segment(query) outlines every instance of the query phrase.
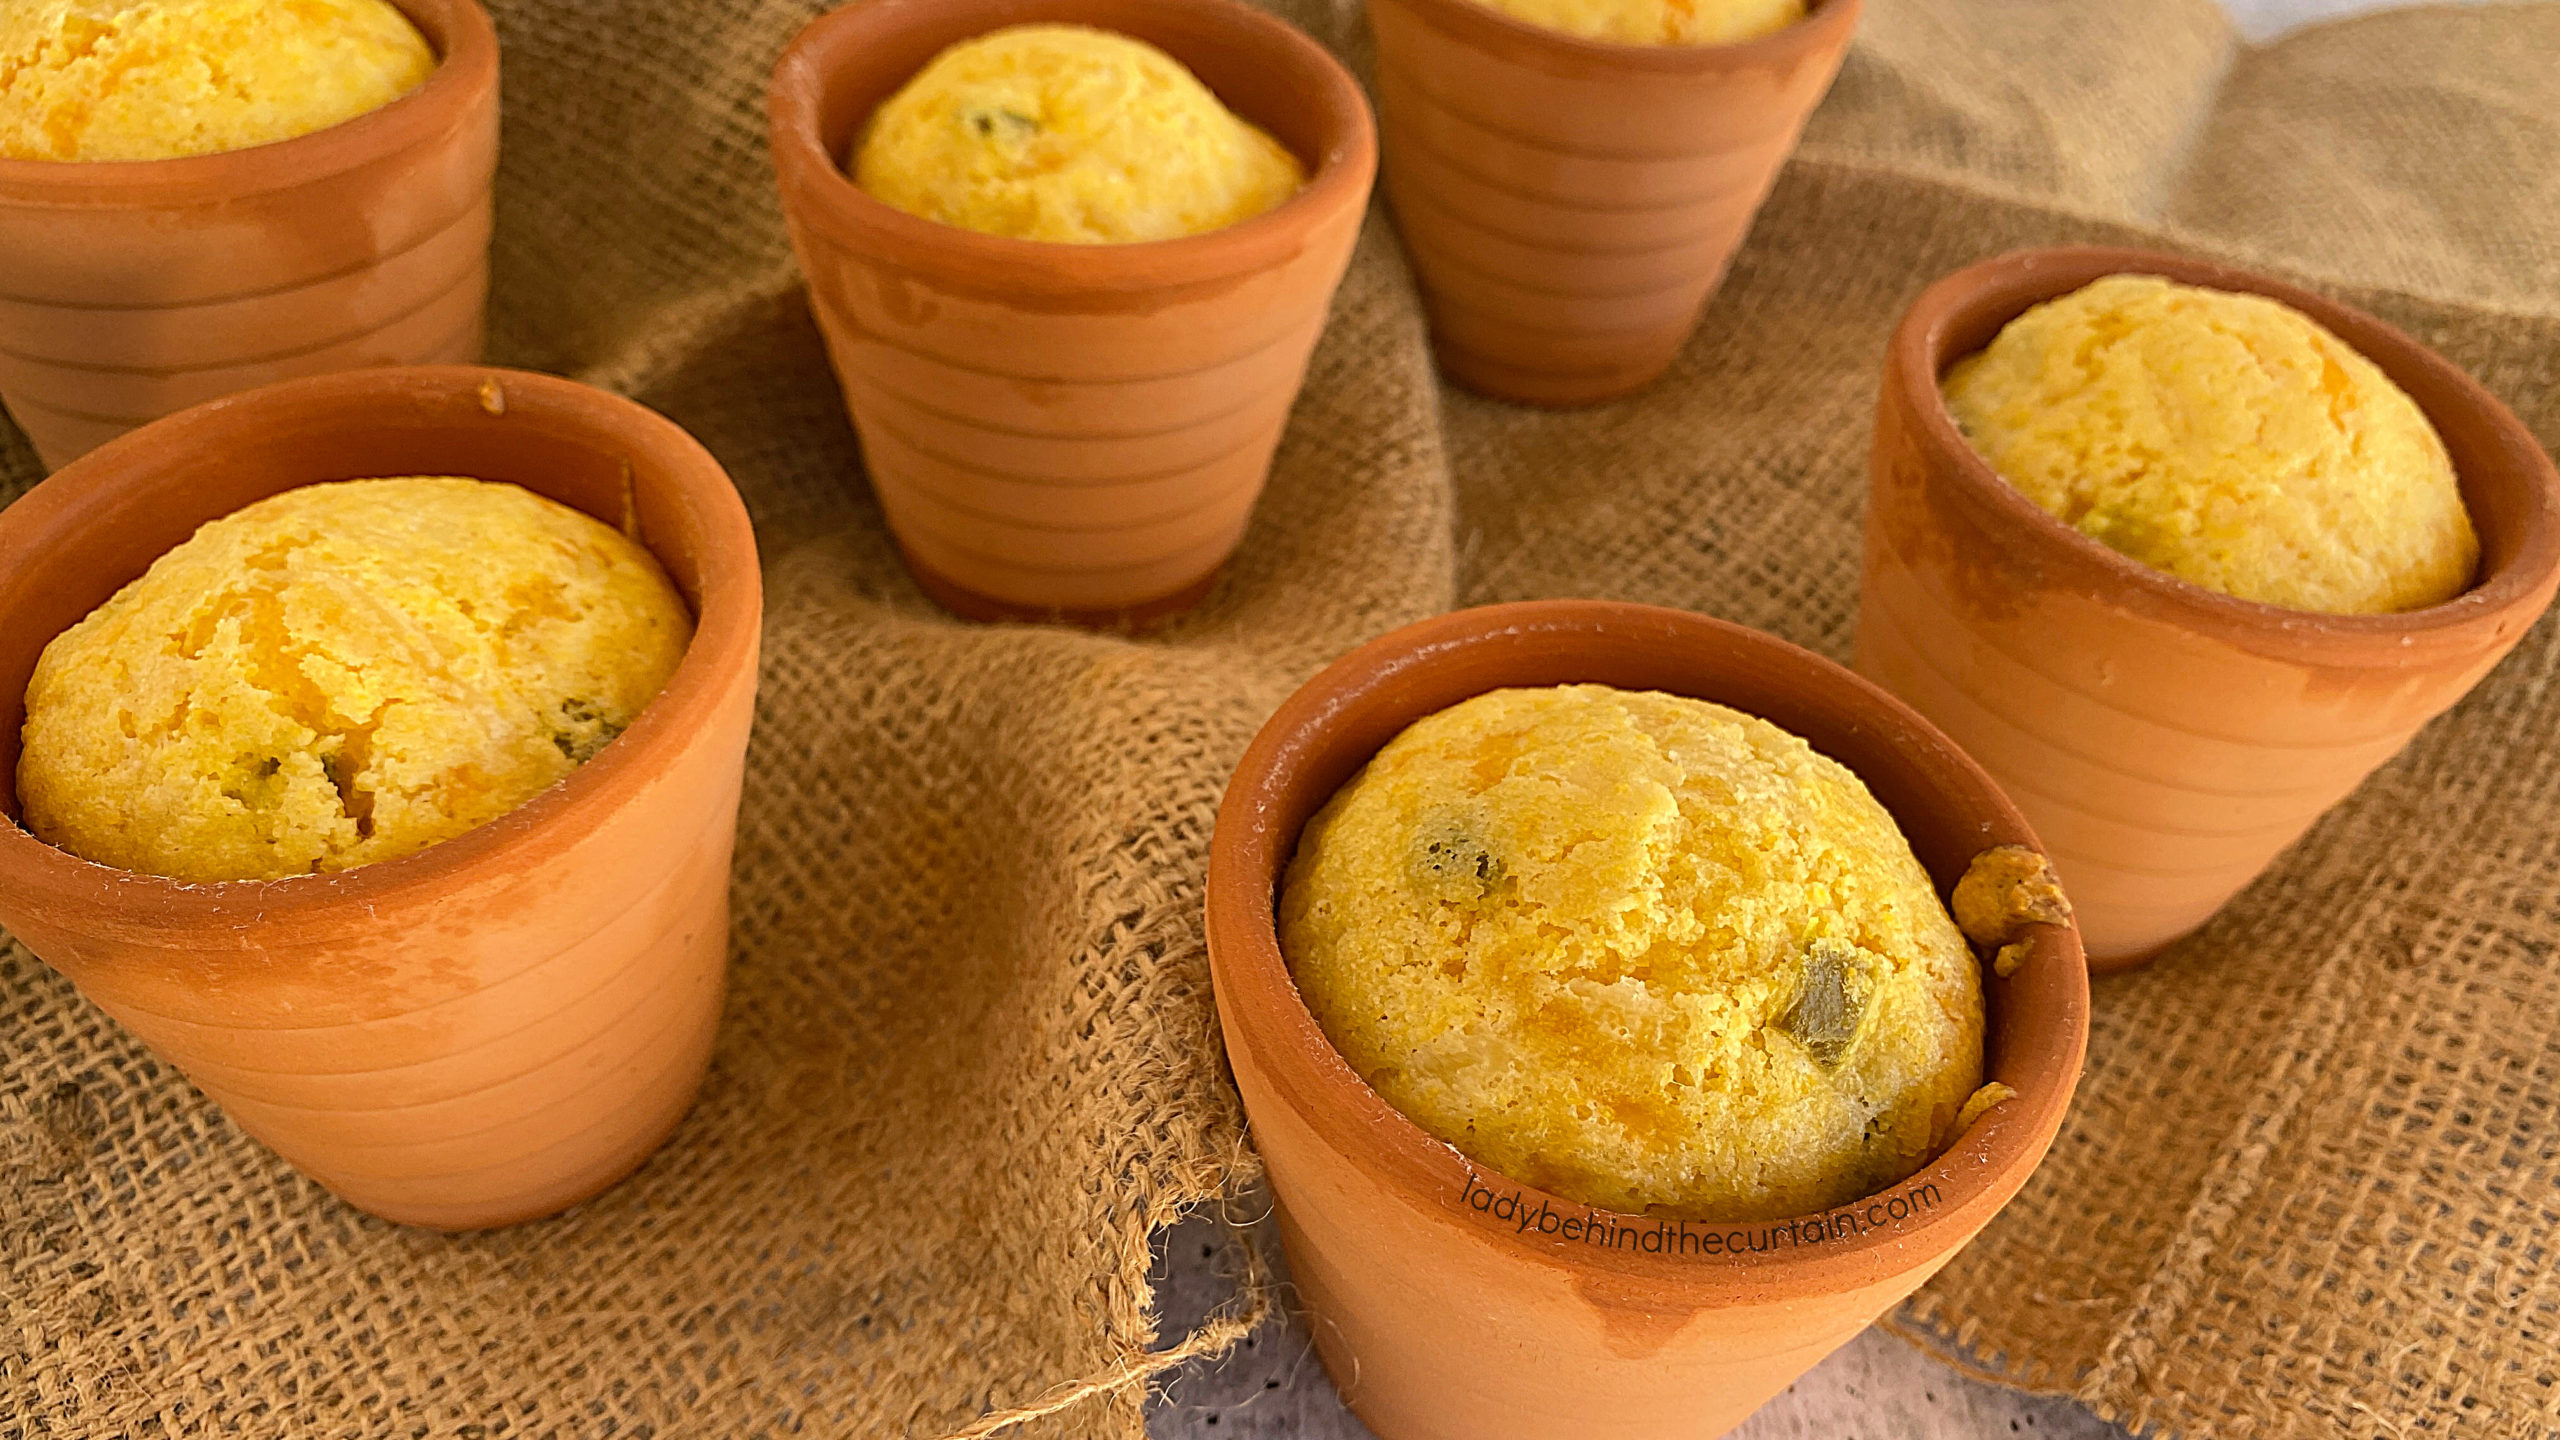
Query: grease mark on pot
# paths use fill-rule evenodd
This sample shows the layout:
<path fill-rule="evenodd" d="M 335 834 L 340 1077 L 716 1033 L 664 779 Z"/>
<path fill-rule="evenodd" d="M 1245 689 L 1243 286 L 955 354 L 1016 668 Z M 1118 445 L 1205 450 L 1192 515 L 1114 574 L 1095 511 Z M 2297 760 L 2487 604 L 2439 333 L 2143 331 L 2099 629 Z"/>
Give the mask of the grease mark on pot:
<path fill-rule="evenodd" d="M 877 296 L 883 314 L 896 324 L 913 327 L 929 325 L 941 317 L 944 306 L 921 288 L 898 274 L 875 271 Z"/>
<path fill-rule="evenodd" d="M 1615 1276 L 1586 1272 L 1573 1276 L 1573 1290 L 1602 1324 L 1604 1342 L 1612 1354 L 1631 1360 L 1650 1358 L 1664 1351 L 1699 1314 L 1697 1307 L 1663 1309 L 1646 1305 L 1636 1287 Z"/>

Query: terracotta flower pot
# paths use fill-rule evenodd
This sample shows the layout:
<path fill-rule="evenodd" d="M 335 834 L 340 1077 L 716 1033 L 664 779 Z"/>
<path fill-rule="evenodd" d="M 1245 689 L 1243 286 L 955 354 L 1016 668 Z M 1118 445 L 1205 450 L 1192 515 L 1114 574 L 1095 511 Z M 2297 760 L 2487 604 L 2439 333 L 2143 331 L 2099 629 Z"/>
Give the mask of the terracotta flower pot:
<path fill-rule="evenodd" d="M 105 445 L 0 512 L 0 791 L 13 823 L 24 691 L 42 647 L 205 521 L 315 480 L 429 473 L 512 481 L 628 529 L 652 549 L 698 615 L 697 634 L 667 686 L 621 737 L 571 776 L 496 822 L 396 861 L 282 881 L 195 885 L 89 864 L 0 823 L 0 922 L 216 1101 L 242 1127 L 353 1204 L 389 1219 L 453 1230 L 499 1225 L 549 1214 L 597 1193 L 639 1165 L 676 1126 L 704 1075 L 724 986 L 731 845 L 757 673 L 761 594 L 754 539 L 740 499 L 714 459 L 671 422 L 623 399 L 555 378 L 476 368 L 377 369 L 291 382 L 195 408 Z"/>
<path fill-rule="evenodd" d="M 396 0 L 442 58 L 438 69 L 419 89 L 372 113 L 304 137 L 239 151 L 150 162 L 50 162 L 0 158 L 0 397 L 49 467 L 58 467 L 128 429 L 194 404 L 282 379 L 358 367 L 476 360 L 481 344 L 499 117 L 497 40 L 488 16 L 471 0 Z"/>
<path fill-rule="evenodd" d="M 2403 333 L 2359 311 L 2267 278 L 2186 257 L 2132 250 L 2066 249 L 2015 253 L 1953 274 L 1924 293 L 1897 329 L 1886 361 L 1867 526 L 1856 665 L 1930 718 L 1996 777 L 2038 829 L 2075 904 L 2094 969 L 2135 965 L 2205 921 L 2323 813 L 2467 690 L 2516 644 L 2560 587 L 2560 477 L 2524 425 L 2478 384 Z M 1942 401 L 1938 377 L 2026 309 L 2106 275 L 2129 272 L 2272 297 L 2311 316 L 2375 363 L 2422 406 L 2448 447 L 2484 552 L 2474 588 L 2447 604 L 2391 616 L 2324 616 L 2234 599 L 2153 570 L 2067 527 L 2008 486 L 1965 441 Z"/>
<path fill-rule="evenodd" d="M 1598 403 L 1642 388 L 1672 364 L 1846 54 L 1862 0 L 1816 0 L 1807 19 L 1761 39 L 1723 46 L 1642 46 L 1590 40 L 1529 24 L 1472 0 L 1370 0 L 1388 199 L 1418 275 L 1441 368 L 1458 383 L 1496 398 L 1556 407 Z"/>
<path fill-rule="evenodd" d="M 1375 167 L 1374 129 L 1360 88 L 1323 47 L 1284 23 L 1232 0 L 868 0 L 814 21 L 784 54 L 771 83 L 770 116 L 785 213 L 877 493 L 912 572 L 938 603 L 970 619 L 1058 617 L 1101 626 L 1143 622 L 1196 602 L 1240 541 L 1363 219 Z M 1120 245 L 1058 245 L 979 234 L 911 216 L 867 195 L 843 167 L 869 115 L 944 47 L 995 29 L 1030 22 L 1075 22 L 1125 33 L 1167 50 L 1237 112 L 1296 152 L 1311 174 L 1306 190 L 1271 211 L 1219 231 L 1166 241 Z"/>
<path fill-rule="evenodd" d="M 1478 1168 L 1394 1110 L 1342 1060 L 1302 1001 L 1276 943 L 1274 895 L 1303 825 L 1393 734 L 1426 715 L 1493 688 L 1595 682 L 1702 697 L 1769 718 L 1855 770 L 1901 825 L 1943 895 L 1987 847 L 2037 842 L 1982 771 L 1909 710 L 1842 668 L 1767 636 L 1696 615 L 1631 605 L 1566 600 L 1463 611 L 1405 628 L 1356 651 L 1315 678 L 1276 712 L 1246 753 L 1224 799 L 1213 840 L 1206 916 L 1216 999 L 1227 1050 L 1276 1196 L 1284 1243 L 1325 1363 L 1353 1409 L 1385 1440 L 1700 1440 L 1719 1435 L 1917 1287 L 1987 1222 L 2039 1164 L 2066 1110 L 2085 1053 L 2089 994 L 2078 939 L 2068 926 L 2031 926 L 2026 959 L 2007 980 L 1986 975 L 1988 1076 L 2017 1088 L 1930 1166 L 1878 1196 L 1798 1221 L 1686 1225 L 1596 1210 Z"/>

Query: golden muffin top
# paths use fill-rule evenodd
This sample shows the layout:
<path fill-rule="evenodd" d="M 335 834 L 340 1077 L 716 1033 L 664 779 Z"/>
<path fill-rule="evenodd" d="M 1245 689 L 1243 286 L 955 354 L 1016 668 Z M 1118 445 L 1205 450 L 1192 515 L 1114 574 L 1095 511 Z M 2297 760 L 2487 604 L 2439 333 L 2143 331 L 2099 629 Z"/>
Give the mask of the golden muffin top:
<path fill-rule="evenodd" d="M 1952 366 L 1943 383 L 1948 406 L 1970 442 L 2010 484 L 2075 529 L 2149 566 L 2225 594 L 2306 611 L 2386 614 L 2445 602 L 2470 586 L 2480 550 L 2445 447 L 2420 407 L 2366 358 L 2305 315 L 2272 299 L 2189 286 L 2150 276 L 2118 275 L 2031 309 L 2004 328 L 1987 349 Z"/>
<path fill-rule="evenodd" d="M 1768 36 L 1805 17 L 1806 0 L 1482 0 L 1491 7 L 1533 24 L 1585 38 L 1623 44 L 1654 45 L 1702 45 L 1731 43 Z"/>
<path fill-rule="evenodd" d="M 1234 115 L 1180 63 L 1151 45 L 1110 31 L 1041 23 L 998 30 L 945 49 L 874 114 L 856 143 L 852 177 L 861 188 L 898 209 L 938 222 L 994 235 L 1066 243 L 1124 243 L 1174 238 L 1220 229 L 1269 210 L 1299 192 L 1307 178 L 1299 160 L 1263 131 Z"/>
<path fill-rule="evenodd" d="M 320 131 L 386 105 L 422 84 L 438 64 L 433 51 L 404 14 L 385 0 L 15 0 L 0 9 L 0 156 L 55 161 L 148 160 L 237 150 Z"/>
<path fill-rule="evenodd" d="M 1313 1014 L 1358 1074 L 1425 1130 L 1502 1174 L 1588 1204 L 1671 1219 L 1785 1218 L 1841 1204 L 1909 1176 L 1952 1139 L 1981 1075 L 1984 1015 L 1977 963 L 1894 822 L 1852 773 L 1773 724 L 1702 700 L 1581 685 L 1490 692 L 1419 721 L 1394 739 L 1308 824 L 1286 876 L 1278 917 L 1284 954 Z"/>
<path fill-rule="evenodd" d="M 323 484 L 287 491 L 208 524 L 45 648 L 28 688 L 19 787 L 28 828 L 39 838 L 95 863 L 198 882 L 280 878 L 398 858 L 502 816 L 590 759 L 635 718 L 673 672 L 693 632 L 690 613 L 648 550 L 600 521 L 511 485 L 458 478 L 400 478 Z"/>

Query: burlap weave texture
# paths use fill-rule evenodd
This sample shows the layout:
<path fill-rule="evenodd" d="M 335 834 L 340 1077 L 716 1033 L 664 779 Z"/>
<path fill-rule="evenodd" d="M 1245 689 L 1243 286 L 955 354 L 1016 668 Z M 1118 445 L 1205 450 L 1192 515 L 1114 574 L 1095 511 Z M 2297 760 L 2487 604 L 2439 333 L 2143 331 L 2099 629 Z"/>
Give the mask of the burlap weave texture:
<path fill-rule="evenodd" d="M 1518 411 L 1438 388 L 1392 223 L 1374 215 L 1243 552 L 1205 609 L 1148 641 L 953 623 L 898 568 L 790 266 L 763 152 L 761 81 L 810 0 L 500 0 L 509 107 L 491 357 L 619 387 L 685 422 L 731 467 L 756 518 L 769 576 L 768 665 L 741 829 L 732 999 L 704 1100 L 667 1149 L 621 1188 L 561 1219 L 485 1236 L 438 1238 L 358 1217 L 262 1151 L 19 947 L 0 954 L 0 1435 L 936 1436 L 1122 1364 L 1151 1344 L 1147 1237 L 1177 1214 L 1240 1192 L 1255 1171 L 1212 1032 L 1198 910 L 1210 821 L 1223 777 L 1263 714 L 1326 659 L 1384 628 L 1465 602 L 1590 594 L 1690 606 L 1846 655 L 1874 380 L 1892 319 L 1937 274 L 2016 245 L 2084 240 L 2168 244 L 2276 268 L 2413 328 L 2560 440 L 2560 4 L 2414 10 L 2243 48 L 2209 0 L 1873 0 L 1859 49 L 1679 367 L 1635 401 L 1576 415 Z M 2102 982 L 2082 1102 L 2039 1178 L 1900 1321 L 1966 1363 L 2167 1432 L 2235 1438 L 2560 1435 L 2560 682 L 2551 623 L 2197 938 L 2148 971 Z M 1021 1435 L 1134 1436 L 1134 1385 L 1020 1428 Z M 1367 69 L 1356 4 L 1293 0 L 1283 11 Z M 36 477 L 25 443 L 0 425 L 6 495 Z"/>

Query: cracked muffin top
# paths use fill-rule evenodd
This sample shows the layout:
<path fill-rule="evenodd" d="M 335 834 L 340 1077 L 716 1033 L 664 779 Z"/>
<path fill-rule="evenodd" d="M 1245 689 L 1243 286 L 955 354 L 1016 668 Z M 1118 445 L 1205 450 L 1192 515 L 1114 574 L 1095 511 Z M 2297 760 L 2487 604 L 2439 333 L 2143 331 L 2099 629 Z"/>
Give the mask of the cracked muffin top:
<path fill-rule="evenodd" d="M 195 882 L 271 879 L 347 868 L 404 856 L 505 815 L 594 756 L 637 716 L 675 670 L 693 631 L 689 610 L 646 548 L 591 517 L 507 483 L 421 477 L 324 483 L 284 492 L 206 525 L 44 649 L 29 686 L 18 785 L 29 831 L 86 861 Z"/>
<path fill-rule="evenodd" d="M 1806 17 L 1806 0 L 1482 0 L 1487 5 L 1528 23 L 1586 38 L 1622 44 L 1651 45 L 1702 45 L 1735 43 L 1772 34 Z"/>
<path fill-rule="evenodd" d="M 1234 114 L 1180 62 L 1150 44 L 1112 32 L 1081 26 L 1044 24 L 1009 27 L 951 46 L 879 108 L 856 143 L 851 171 L 858 187 L 900 210 L 947 225 L 1012 238 L 1080 245 L 1167 240 L 1220 229 L 1269 210 L 1296 194 L 1307 181 L 1302 163 L 1271 136 Z"/>
<path fill-rule="evenodd" d="M 243 149 L 327 129 L 395 101 L 424 82 L 439 62 L 408 17 L 386 0 L 12 0 L 0 8 L 0 156 L 49 161 L 116 161 L 166 159 Z"/>
<path fill-rule="evenodd" d="M 1355 1070 L 1422 1128 L 1491 1169 L 1582 1203 L 1668 1218 L 1734 1220 L 1805 1215 L 1867 1195 L 1915 1172 L 1958 1134 L 1981 1079 L 1984 1014 L 1978 964 L 1892 818 L 1851 772 L 1772 723 L 1697 699 L 1581 685 L 1490 692 L 1419 721 L 1386 745 L 1307 826 L 1286 877 L 1279 917 L 1283 953 L 1315 1017 Z"/>
<path fill-rule="evenodd" d="M 2009 323 L 1985 350 L 1952 366 L 1943 383 L 1949 409 L 1969 442 L 2007 482 L 2064 523 L 2135 560 L 2197 585 L 2240 598 L 2314 613 L 2393 613 L 2447 602 L 2470 586 L 2480 550 L 2446 447 L 2421 408 L 2378 367 L 2308 316 L 2273 299 L 2119 274 L 2033 308 Z"/>

